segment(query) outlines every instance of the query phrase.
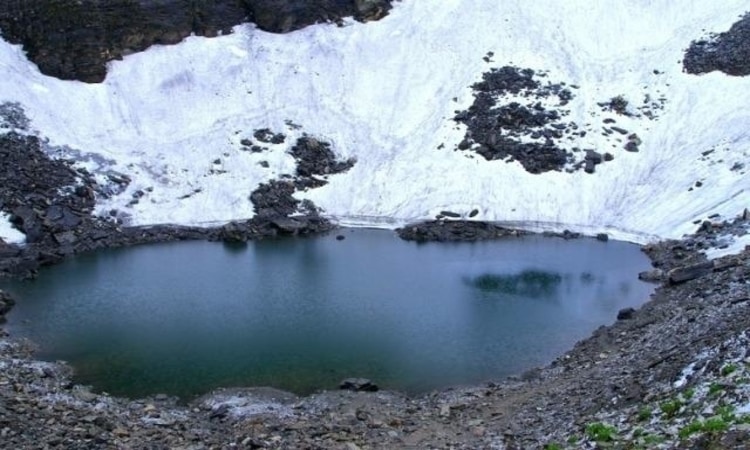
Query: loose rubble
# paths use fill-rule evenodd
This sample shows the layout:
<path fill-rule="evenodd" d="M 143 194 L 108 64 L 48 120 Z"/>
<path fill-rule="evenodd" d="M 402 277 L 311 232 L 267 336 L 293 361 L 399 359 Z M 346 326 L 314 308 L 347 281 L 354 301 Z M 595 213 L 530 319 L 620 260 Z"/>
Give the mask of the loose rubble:
<path fill-rule="evenodd" d="M 526 171 L 536 174 L 552 171 L 563 171 L 570 173 L 582 170 L 590 174 L 595 173 L 597 166 L 615 160 L 615 154 L 596 148 L 585 148 L 586 136 L 598 133 L 605 137 L 608 147 L 619 148 L 628 152 L 639 152 L 642 141 L 638 135 L 619 125 L 618 119 L 622 118 L 628 123 L 644 119 L 655 120 L 667 99 L 662 97 L 655 101 L 646 93 L 642 105 L 633 105 L 620 95 L 597 104 L 600 110 L 597 114 L 603 117 L 601 126 L 590 123 L 579 124 L 566 118 L 570 113 L 571 103 L 576 101 L 575 91 L 580 87 L 575 85 L 547 80 L 549 73 L 509 66 L 492 69 L 482 75 L 482 80 L 471 86 L 475 101 L 466 111 L 457 111 L 454 120 L 467 128 L 465 138 L 457 145 L 455 150 L 478 154 L 488 161 L 518 162 Z"/>

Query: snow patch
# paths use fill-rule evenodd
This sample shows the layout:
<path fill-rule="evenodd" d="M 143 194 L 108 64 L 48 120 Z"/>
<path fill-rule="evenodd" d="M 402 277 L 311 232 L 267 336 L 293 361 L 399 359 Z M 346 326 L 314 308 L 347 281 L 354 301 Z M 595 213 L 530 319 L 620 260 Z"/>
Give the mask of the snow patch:
<path fill-rule="evenodd" d="M 0 238 L 7 243 L 14 244 L 25 244 L 25 235 L 13 227 L 12 223 L 10 221 L 10 217 L 7 213 L 0 212 Z"/>

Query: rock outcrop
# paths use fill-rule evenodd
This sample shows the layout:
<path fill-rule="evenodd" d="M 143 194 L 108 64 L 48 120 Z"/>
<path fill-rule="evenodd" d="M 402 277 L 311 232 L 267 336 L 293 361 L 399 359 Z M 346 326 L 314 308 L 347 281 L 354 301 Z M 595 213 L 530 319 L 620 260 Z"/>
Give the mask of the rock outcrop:
<path fill-rule="evenodd" d="M 702 74 L 714 71 L 720 71 L 732 76 L 743 76 L 750 75 L 750 13 L 747 13 L 726 32 L 711 35 L 707 38 L 693 41 L 685 54 L 683 64 L 686 72 L 692 74 Z"/>

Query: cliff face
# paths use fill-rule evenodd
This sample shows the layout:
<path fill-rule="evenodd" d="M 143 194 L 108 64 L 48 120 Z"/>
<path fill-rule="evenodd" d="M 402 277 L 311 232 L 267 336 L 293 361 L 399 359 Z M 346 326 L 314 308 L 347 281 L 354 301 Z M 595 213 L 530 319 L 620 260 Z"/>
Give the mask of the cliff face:
<path fill-rule="evenodd" d="M 132 53 L 141 51 L 155 44 L 175 44 L 191 34 L 210 37 L 229 32 L 233 26 L 250 20 L 266 31 L 284 33 L 319 22 L 338 21 L 343 17 L 352 16 L 359 21 L 376 20 L 387 14 L 392 0 L 5 0 L 0 7 L 0 30 L 4 39 L 14 44 L 22 44 L 30 60 L 37 64 L 42 73 L 63 79 L 73 79 L 91 83 L 102 82 L 106 76 L 106 63 Z"/>

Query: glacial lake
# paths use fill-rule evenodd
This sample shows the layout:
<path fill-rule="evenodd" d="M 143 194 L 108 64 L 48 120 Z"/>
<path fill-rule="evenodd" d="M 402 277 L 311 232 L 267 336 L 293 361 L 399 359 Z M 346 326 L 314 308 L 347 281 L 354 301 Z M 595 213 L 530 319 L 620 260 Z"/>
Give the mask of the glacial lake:
<path fill-rule="evenodd" d="M 37 343 L 39 359 L 68 361 L 75 370 L 74 381 L 114 395 L 134 397 L 163 393 L 189 399 L 218 387 L 270 386 L 302 394 L 336 387 L 344 377 L 366 377 L 382 387 L 415 394 L 444 387 L 495 380 L 549 363 L 601 325 L 613 323 L 620 308 L 637 307 L 648 300 L 654 286 L 639 281 L 636 273 L 651 268 L 648 260 L 636 245 L 616 241 L 574 240 L 536 236 L 472 243 L 417 243 L 402 241 L 391 231 L 356 229 L 310 238 L 289 238 L 252 242 L 244 246 L 205 242 L 181 242 L 102 251 L 78 257 L 42 270 L 37 280 L 3 284 L 19 301 L 9 315 L 7 327 L 15 337 L 26 337 Z"/>

